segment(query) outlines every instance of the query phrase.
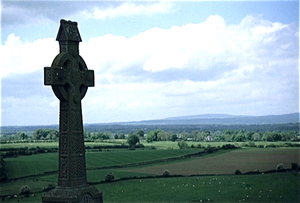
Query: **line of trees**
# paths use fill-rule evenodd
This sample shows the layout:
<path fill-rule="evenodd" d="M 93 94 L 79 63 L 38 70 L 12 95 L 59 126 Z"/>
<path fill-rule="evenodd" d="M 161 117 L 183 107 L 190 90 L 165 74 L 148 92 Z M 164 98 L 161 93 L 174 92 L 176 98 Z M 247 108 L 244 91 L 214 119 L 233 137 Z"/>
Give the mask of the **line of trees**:
<path fill-rule="evenodd" d="M 180 140 L 191 141 L 218 141 L 233 142 L 256 141 L 300 141 L 299 132 L 293 131 L 281 131 L 265 131 L 264 133 L 252 131 L 235 130 L 231 130 L 225 129 L 222 131 L 215 131 L 215 132 L 207 130 L 194 130 L 190 132 L 183 131 L 175 133 L 171 131 L 166 131 L 161 129 L 157 129 L 146 132 L 142 129 L 138 129 L 135 133 L 129 133 L 129 135 L 133 134 L 137 135 L 141 139 L 146 139 L 147 142 L 160 141 L 176 141 Z M 54 141 L 58 141 L 59 136 L 59 132 L 54 129 L 38 129 L 33 132 L 32 136 L 27 135 L 23 132 L 19 132 L 4 139 L 3 138 L 0 140 L 19 140 Z M 125 139 L 129 136 L 122 133 L 113 133 L 109 131 L 101 132 L 94 132 L 84 131 L 84 137 L 86 141 L 100 140 L 119 139 Z"/>
<path fill-rule="evenodd" d="M 299 136 L 297 132 L 289 132 L 267 131 L 263 133 L 251 131 L 236 130 L 232 131 L 227 129 L 220 131 L 213 132 L 208 130 L 202 131 L 195 130 L 190 133 L 185 132 L 177 133 L 167 132 L 158 128 L 157 130 L 150 131 L 147 133 L 146 140 L 147 142 L 158 141 L 171 141 L 182 140 L 189 141 L 187 140 L 200 141 L 220 141 L 233 142 L 256 141 L 300 141 Z"/>
<path fill-rule="evenodd" d="M 3 135 L 1 136 L 1 140 L 9 140 L 7 141 L 22 140 L 24 141 L 29 140 L 51 140 L 55 141 L 58 140 L 59 136 L 59 132 L 57 130 L 53 129 L 37 129 L 30 135 L 26 133 L 22 132 L 18 132 L 15 134 Z"/>

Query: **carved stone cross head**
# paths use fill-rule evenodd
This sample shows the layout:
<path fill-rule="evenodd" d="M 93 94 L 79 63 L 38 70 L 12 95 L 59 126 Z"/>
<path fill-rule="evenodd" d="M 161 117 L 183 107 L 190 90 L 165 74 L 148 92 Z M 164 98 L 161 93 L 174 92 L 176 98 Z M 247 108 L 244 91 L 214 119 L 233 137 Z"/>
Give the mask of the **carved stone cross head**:
<path fill-rule="evenodd" d="M 87 92 L 87 88 L 94 85 L 94 71 L 88 69 L 83 59 L 79 54 L 79 42 L 81 42 L 81 38 L 77 27 L 77 23 L 69 21 L 61 20 L 61 23 L 56 40 L 59 41 L 60 48 L 60 52 L 55 58 L 52 63 L 51 67 L 44 67 L 44 85 L 51 85 L 54 92 L 58 99 L 76 103 L 79 103 L 83 98 Z"/>

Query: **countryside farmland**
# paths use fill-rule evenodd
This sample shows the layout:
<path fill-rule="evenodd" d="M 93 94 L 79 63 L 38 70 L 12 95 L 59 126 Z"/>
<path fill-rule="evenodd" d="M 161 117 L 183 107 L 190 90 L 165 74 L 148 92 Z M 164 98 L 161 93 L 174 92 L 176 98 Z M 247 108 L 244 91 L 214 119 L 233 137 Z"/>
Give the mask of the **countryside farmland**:
<path fill-rule="evenodd" d="M 110 143 L 100 142 L 87 144 L 92 148 L 86 152 L 88 182 L 103 192 L 105 202 L 154 202 L 237 202 L 241 201 L 248 202 L 299 202 L 299 172 L 291 170 L 291 163 L 299 164 L 299 147 L 270 147 L 266 148 L 250 147 L 242 147 L 246 143 L 230 143 L 239 147 L 238 149 L 221 150 L 221 146 L 228 143 L 220 142 L 186 142 L 190 145 L 201 146 L 200 148 L 179 149 L 177 142 L 164 142 L 153 142 L 149 143 L 143 142 L 144 148 L 134 150 L 122 149 L 111 149 L 93 150 L 94 146 L 112 145 Z M 1 195 L 4 202 L 40 202 L 42 194 L 49 188 L 57 185 L 57 175 L 58 157 L 57 153 L 43 153 L 27 156 L 22 156 L 7 158 L 5 160 L 7 174 L 9 181 L 1 183 Z M 31 192 L 29 197 L 15 196 L 19 194 L 19 188 L 24 185 L 29 185 Z M 5 147 L 22 147 L 31 144 L 32 148 L 42 143 L 23 143 L 13 145 L 9 144 Z M 288 172 L 268 173 L 271 169 L 276 172 L 276 167 L 280 162 Z M 259 142 L 255 145 L 267 145 L 284 146 L 283 142 Z M 256 171 L 260 172 L 252 175 L 233 175 L 237 169 L 244 173 Z M 105 175 L 113 173 L 115 179 L 109 182 L 105 182 Z M 43 147 L 57 147 L 57 142 L 44 143 Z M 205 148 L 219 148 L 220 149 L 212 153 L 205 153 Z M 162 176 L 165 170 L 169 170 L 170 176 Z"/>

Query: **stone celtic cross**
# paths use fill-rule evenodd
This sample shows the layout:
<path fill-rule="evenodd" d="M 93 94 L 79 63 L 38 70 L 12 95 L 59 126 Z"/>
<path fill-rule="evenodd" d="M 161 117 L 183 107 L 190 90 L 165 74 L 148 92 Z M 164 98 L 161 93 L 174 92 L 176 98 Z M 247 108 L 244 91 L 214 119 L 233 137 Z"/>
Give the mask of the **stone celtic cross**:
<path fill-rule="evenodd" d="M 60 53 L 54 58 L 51 67 L 44 67 L 44 85 L 51 85 L 53 92 L 60 101 L 59 128 L 59 157 L 58 180 L 58 187 L 52 190 L 43 197 L 43 202 L 102 202 L 102 194 L 95 188 L 88 185 L 86 177 L 86 167 L 84 141 L 82 113 L 81 101 L 84 97 L 88 88 L 94 86 L 94 71 L 88 69 L 83 59 L 79 54 L 79 42 L 82 42 L 76 22 L 61 20 L 60 26 L 56 40 L 59 42 Z"/>

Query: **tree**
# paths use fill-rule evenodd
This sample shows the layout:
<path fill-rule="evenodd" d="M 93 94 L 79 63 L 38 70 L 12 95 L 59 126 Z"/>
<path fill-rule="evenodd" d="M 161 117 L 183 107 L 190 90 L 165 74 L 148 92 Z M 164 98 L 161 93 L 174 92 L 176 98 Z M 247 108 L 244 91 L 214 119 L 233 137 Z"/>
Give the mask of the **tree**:
<path fill-rule="evenodd" d="M 157 135 L 158 142 L 159 141 L 166 141 L 171 139 L 172 132 L 171 134 L 171 132 L 167 132 L 163 130 L 161 130 Z"/>
<path fill-rule="evenodd" d="M 38 130 L 34 131 L 33 135 L 33 139 L 38 140 L 40 140 L 43 136 L 44 138 L 44 133 L 43 129 L 36 129 Z"/>
<path fill-rule="evenodd" d="M 59 136 L 59 132 L 57 130 L 51 129 L 37 129 L 33 134 L 33 139 L 38 140 L 42 139 L 44 140 L 48 140 L 46 139 L 50 140 L 50 139 L 54 140 L 58 138 Z"/>
<path fill-rule="evenodd" d="M 166 168 L 163 173 L 163 176 L 167 177 L 170 176 L 170 173 Z"/>
<path fill-rule="evenodd" d="M 178 141 L 178 145 L 180 149 L 184 149 L 189 148 L 188 144 L 184 141 L 180 141 L 179 143 Z"/>
<path fill-rule="evenodd" d="M 126 138 L 123 132 L 119 137 L 119 139 L 125 139 Z"/>
<path fill-rule="evenodd" d="M 100 131 L 97 133 L 95 134 L 97 135 L 90 137 L 93 139 L 102 139 L 100 140 L 110 139 L 110 137 L 111 133 L 106 131 L 107 132 L 103 133 Z"/>
<path fill-rule="evenodd" d="M 274 142 L 275 141 L 281 141 L 282 139 L 282 138 L 281 134 L 277 131 L 273 131 L 272 134 Z"/>
<path fill-rule="evenodd" d="M 90 138 L 90 139 L 94 140 L 98 138 L 97 137 L 96 133 L 93 133 Z"/>
<path fill-rule="evenodd" d="M 175 134 L 173 134 L 171 138 L 171 141 L 175 142 L 177 139 L 177 135 Z"/>
<path fill-rule="evenodd" d="M 146 139 L 147 142 L 149 143 L 154 141 L 156 141 L 154 140 L 158 138 L 155 138 L 154 134 L 152 134 L 148 133 Z"/>
<path fill-rule="evenodd" d="M 112 172 L 108 173 L 105 177 L 105 181 L 107 182 L 110 182 L 114 180 L 115 178 L 114 174 Z"/>
<path fill-rule="evenodd" d="M 16 139 L 19 139 L 24 140 L 28 138 L 28 134 L 27 136 L 24 132 L 20 132 L 15 135 Z"/>
<path fill-rule="evenodd" d="M 140 137 L 143 138 L 145 133 L 144 132 L 141 128 L 140 130 L 138 130 L 136 134 Z"/>
<path fill-rule="evenodd" d="M 28 195 L 30 192 L 30 187 L 27 185 L 25 185 L 21 187 L 19 191 L 19 194 L 22 195 L 23 194 L 24 195 Z"/>
<path fill-rule="evenodd" d="M 282 171 L 283 169 L 283 163 L 279 163 L 276 167 L 277 172 L 278 171 Z"/>
<path fill-rule="evenodd" d="M 231 135 L 231 133 L 228 129 L 224 129 L 222 133 L 224 135 Z"/>
<path fill-rule="evenodd" d="M 267 131 L 267 132 L 264 133 L 263 138 L 264 141 L 275 141 L 273 139 L 272 132 Z"/>
<path fill-rule="evenodd" d="M 139 141 L 139 137 L 135 134 L 130 134 L 127 138 L 127 142 L 130 146 L 131 147 L 135 146 Z"/>
<path fill-rule="evenodd" d="M 90 131 L 85 131 L 84 134 L 84 138 L 89 139 L 91 138 L 91 134 Z"/>
<path fill-rule="evenodd" d="M 206 135 L 204 131 L 200 131 L 202 132 L 197 132 L 197 133 L 196 137 L 197 135 L 196 139 L 199 141 L 204 141 L 206 137 Z"/>
<path fill-rule="evenodd" d="M 110 139 L 112 133 L 109 131 L 108 131 L 104 132 L 103 140 L 104 139 Z"/>
<path fill-rule="evenodd" d="M 235 172 L 235 175 L 241 175 L 242 174 L 240 170 L 237 169 Z"/>
<path fill-rule="evenodd" d="M 298 164 L 296 163 L 291 163 L 291 166 L 292 170 L 297 170 L 298 168 Z"/>
<path fill-rule="evenodd" d="M 234 136 L 234 141 L 241 142 L 245 141 L 244 131 L 243 133 L 243 131 L 239 131 L 235 137 Z"/>
<path fill-rule="evenodd" d="M 188 133 L 184 131 L 185 132 L 181 132 L 180 135 L 183 140 L 187 140 L 189 138 L 189 134 Z"/>
<path fill-rule="evenodd" d="M 149 142 L 158 141 L 158 134 L 161 130 L 159 128 L 158 130 L 150 131 L 147 133 L 146 141 L 149 143 Z"/>
<path fill-rule="evenodd" d="M 261 139 L 261 134 L 259 133 L 254 133 L 253 136 L 253 141 L 260 141 Z"/>
<path fill-rule="evenodd" d="M 246 140 L 252 141 L 253 140 L 253 136 L 254 132 L 247 131 L 246 130 L 245 135 Z"/>

